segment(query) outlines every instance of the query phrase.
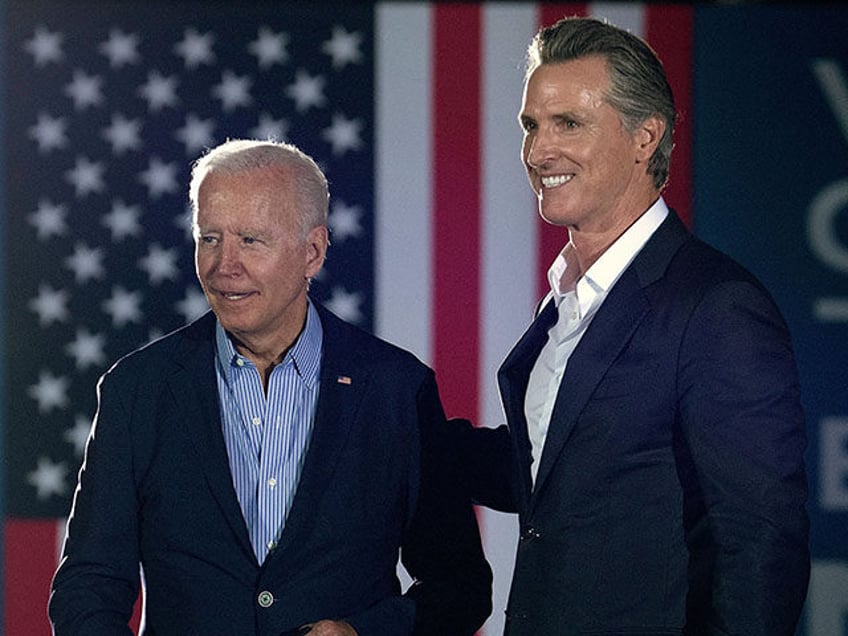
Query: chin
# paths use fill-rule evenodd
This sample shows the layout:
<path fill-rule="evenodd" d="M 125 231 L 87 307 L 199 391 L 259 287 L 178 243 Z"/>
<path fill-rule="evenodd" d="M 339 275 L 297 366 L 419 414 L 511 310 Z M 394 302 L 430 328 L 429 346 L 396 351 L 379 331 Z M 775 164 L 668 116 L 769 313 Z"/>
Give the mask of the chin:
<path fill-rule="evenodd" d="M 215 313 L 219 321 L 226 331 L 233 333 L 237 333 L 245 331 L 248 326 L 248 322 L 245 318 L 226 311 L 218 311 L 213 313 Z"/>
<path fill-rule="evenodd" d="M 559 227 L 564 227 L 570 225 L 564 217 L 565 215 L 559 212 L 550 210 L 545 210 L 544 207 L 540 206 L 539 213 L 540 217 L 547 223 Z"/>

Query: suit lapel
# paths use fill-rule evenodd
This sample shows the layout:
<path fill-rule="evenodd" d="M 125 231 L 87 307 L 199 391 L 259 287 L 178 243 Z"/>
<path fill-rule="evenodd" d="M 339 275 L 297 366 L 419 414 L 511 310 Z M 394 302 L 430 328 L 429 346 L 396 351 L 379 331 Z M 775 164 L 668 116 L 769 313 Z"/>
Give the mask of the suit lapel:
<path fill-rule="evenodd" d="M 370 375 L 350 352 L 357 350 L 355 342 L 358 332 L 350 328 L 334 316 L 316 304 L 323 328 L 323 347 L 321 365 L 319 394 L 314 424 L 303 468 L 289 515 L 280 542 L 280 552 L 284 552 L 286 547 L 297 543 L 299 537 L 309 533 L 309 525 L 316 520 L 315 511 L 334 474 L 334 467 L 347 440 L 366 386 L 370 380 Z"/>
<path fill-rule="evenodd" d="M 534 494 L 540 492 L 554 464 L 588 400 L 596 387 L 632 336 L 637 326 L 647 312 L 649 306 L 636 274 L 632 269 L 627 269 L 613 287 L 571 356 L 557 394 L 535 484 Z"/>
<path fill-rule="evenodd" d="M 255 556 L 233 484 L 229 466 L 229 461 L 222 430 L 220 408 L 215 370 L 215 317 L 210 313 L 188 329 L 175 358 L 179 361 L 180 368 L 170 379 L 169 385 L 175 402 L 184 415 L 189 445 L 194 449 L 195 459 L 201 466 L 209 487 L 227 522 L 232 528 L 243 550 L 255 561 Z"/>
<path fill-rule="evenodd" d="M 518 482 L 520 509 L 525 509 L 529 500 L 531 485 L 530 464 L 532 460 L 531 446 L 528 435 L 524 409 L 524 400 L 531 370 L 547 339 L 547 331 L 556 320 L 557 313 L 553 298 L 544 303 L 542 310 L 513 348 L 499 369 L 498 380 L 503 403 L 516 451 L 516 459 L 519 478 Z"/>

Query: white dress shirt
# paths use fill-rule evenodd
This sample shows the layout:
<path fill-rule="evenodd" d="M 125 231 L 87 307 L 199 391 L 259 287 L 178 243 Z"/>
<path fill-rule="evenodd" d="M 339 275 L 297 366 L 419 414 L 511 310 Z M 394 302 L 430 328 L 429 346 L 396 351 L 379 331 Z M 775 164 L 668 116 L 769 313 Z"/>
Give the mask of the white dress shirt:
<path fill-rule="evenodd" d="M 569 358 L 579 343 L 609 291 L 669 213 L 664 200 L 660 198 L 611 245 L 585 273 L 580 272 L 573 244 L 569 242 L 555 260 L 547 273 L 551 289 L 542 306 L 552 298 L 558 308 L 558 320 L 548 331 L 548 339 L 538 357 L 530 375 L 524 406 L 532 452 L 531 476 L 535 483 L 554 405 Z"/>

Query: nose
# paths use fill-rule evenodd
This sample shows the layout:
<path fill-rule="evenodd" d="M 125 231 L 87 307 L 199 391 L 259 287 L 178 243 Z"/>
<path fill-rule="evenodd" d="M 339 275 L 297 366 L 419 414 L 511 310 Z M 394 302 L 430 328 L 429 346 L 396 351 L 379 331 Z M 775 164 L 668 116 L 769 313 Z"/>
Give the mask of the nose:
<path fill-rule="evenodd" d="M 551 140 L 551 136 L 540 127 L 525 138 L 525 161 L 530 168 L 539 169 L 553 158 L 554 150 L 554 146 Z"/>
<path fill-rule="evenodd" d="M 239 247 L 235 242 L 231 241 L 223 240 L 218 250 L 216 268 L 219 274 L 226 276 L 234 276 L 242 273 L 242 262 Z"/>

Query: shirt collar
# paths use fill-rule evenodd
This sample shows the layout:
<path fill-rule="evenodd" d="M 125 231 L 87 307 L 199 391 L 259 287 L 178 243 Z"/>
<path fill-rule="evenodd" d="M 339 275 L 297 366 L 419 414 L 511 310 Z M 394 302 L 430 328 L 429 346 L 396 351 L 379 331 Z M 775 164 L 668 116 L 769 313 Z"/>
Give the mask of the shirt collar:
<path fill-rule="evenodd" d="M 548 279 L 553 297 L 558 305 L 564 296 L 576 286 L 578 299 L 581 294 L 581 289 L 588 285 L 596 292 L 605 293 L 616 281 L 667 216 L 669 209 L 661 196 L 655 203 L 651 206 L 621 235 L 574 284 L 573 278 L 574 274 L 569 275 L 568 269 L 572 266 L 579 276 L 573 244 L 569 241 L 554 261 L 548 271 Z"/>
<path fill-rule="evenodd" d="M 321 352 L 323 340 L 323 332 L 319 316 L 311 301 L 308 299 L 306 321 L 304 328 L 284 358 L 283 364 L 291 360 L 297 373 L 308 387 L 312 388 L 318 380 Z M 228 385 L 232 385 L 232 375 L 237 367 L 253 365 L 248 359 L 237 352 L 221 323 L 216 321 L 216 357 L 219 371 Z"/>

